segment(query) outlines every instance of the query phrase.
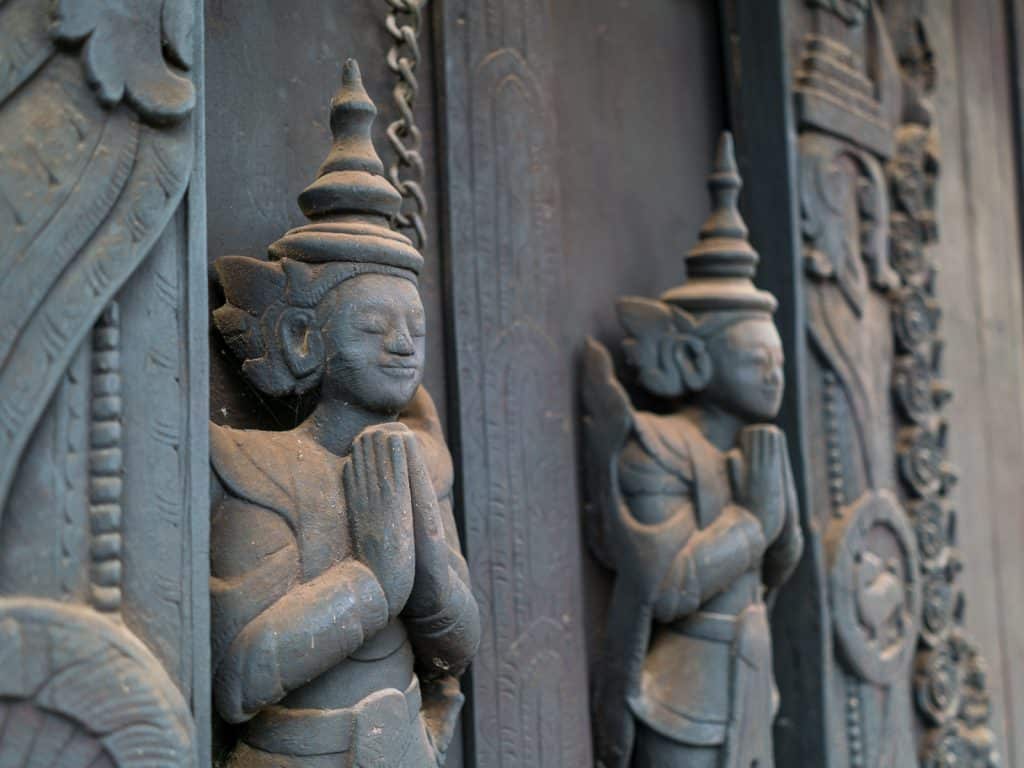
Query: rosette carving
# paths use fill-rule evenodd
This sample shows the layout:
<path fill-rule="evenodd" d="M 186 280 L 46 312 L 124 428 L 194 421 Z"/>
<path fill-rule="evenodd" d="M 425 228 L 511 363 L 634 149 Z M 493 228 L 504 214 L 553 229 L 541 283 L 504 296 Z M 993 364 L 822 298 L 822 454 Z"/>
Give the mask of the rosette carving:
<path fill-rule="evenodd" d="M 956 651 L 952 643 L 948 639 L 932 650 L 919 653 L 915 661 L 915 678 L 916 700 L 920 710 L 932 725 L 942 725 L 950 721 L 958 712 L 960 705 L 960 681 L 961 673 Z"/>
<path fill-rule="evenodd" d="M 897 341 L 902 349 L 907 352 L 913 352 L 926 342 L 931 340 L 936 331 L 940 317 L 938 305 L 923 287 L 913 286 L 905 286 L 898 293 L 893 308 L 893 326 Z"/>

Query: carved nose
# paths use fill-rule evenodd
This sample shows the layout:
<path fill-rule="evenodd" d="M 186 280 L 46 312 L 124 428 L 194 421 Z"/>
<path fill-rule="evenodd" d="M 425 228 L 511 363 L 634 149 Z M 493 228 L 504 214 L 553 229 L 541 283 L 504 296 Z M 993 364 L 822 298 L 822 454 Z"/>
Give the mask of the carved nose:
<path fill-rule="evenodd" d="M 386 347 L 387 351 L 393 354 L 405 356 L 410 356 L 416 351 L 410 335 L 405 329 L 397 329 L 387 336 Z"/>

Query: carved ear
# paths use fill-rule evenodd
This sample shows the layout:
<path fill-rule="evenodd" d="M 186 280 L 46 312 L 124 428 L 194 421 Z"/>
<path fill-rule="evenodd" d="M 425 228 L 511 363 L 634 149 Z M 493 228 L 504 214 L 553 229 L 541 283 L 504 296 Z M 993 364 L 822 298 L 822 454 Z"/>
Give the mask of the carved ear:
<path fill-rule="evenodd" d="M 303 308 L 289 307 L 282 312 L 278 321 L 278 334 L 282 355 L 292 375 L 300 381 L 312 375 L 322 366 L 324 358 L 324 349 L 323 340 L 319 330 L 315 326 L 315 316 L 312 310 Z"/>
<path fill-rule="evenodd" d="M 679 367 L 673 359 L 671 348 L 678 338 L 670 308 L 663 302 L 641 298 L 627 297 L 619 300 L 617 306 L 620 321 L 630 336 L 622 344 L 628 363 L 637 369 L 641 384 L 652 393 L 664 397 L 676 397 L 684 392 Z"/>
<path fill-rule="evenodd" d="M 672 349 L 686 392 L 698 392 L 704 389 L 710 381 L 712 374 L 713 366 L 704 341 L 695 335 L 682 335 Z"/>

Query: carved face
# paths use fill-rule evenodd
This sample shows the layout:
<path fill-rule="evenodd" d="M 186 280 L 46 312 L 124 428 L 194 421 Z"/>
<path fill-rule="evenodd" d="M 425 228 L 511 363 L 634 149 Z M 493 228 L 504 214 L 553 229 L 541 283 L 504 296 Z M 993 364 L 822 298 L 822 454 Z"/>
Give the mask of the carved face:
<path fill-rule="evenodd" d="M 400 410 L 413 396 L 421 382 L 425 351 L 425 314 L 417 288 L 413 283 L 400 277 L 378 274 L 365 274 L 348 280 L 337 287 L 322 301 L 320 309 L 329 318 L 322 329 L 326 364 L 320 396 L 352 402 L 375 411 L 390 413 Z"/>
<path fill-rule="evenodd" d="M 775 325 L 769 318 L 744 320 L 728 327 L 708 342 L 708 349 L 713 362 L 712 378 L 703 396 L 725 410 L 735 414 L 750 422 L 770 420 L 776 416 L 780 407 L 784 384 L 782 343 Z"/>

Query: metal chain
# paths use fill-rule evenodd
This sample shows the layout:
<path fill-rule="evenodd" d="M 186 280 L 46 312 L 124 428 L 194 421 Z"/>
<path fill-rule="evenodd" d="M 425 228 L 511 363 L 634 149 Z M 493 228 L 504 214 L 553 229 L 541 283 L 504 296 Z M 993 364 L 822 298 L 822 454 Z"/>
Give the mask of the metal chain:
<path fill-rule="evenodd" d="M 387 126 L 386 134 L 396 158 L 389 168 L 389 177 L 404 199 L 412 202 L 396 215 L 394 220 L 397 227 L 415 230 L 418 248 L 424 249 L 427 243 L 425 220 L 427 203 L 423 188 L 424 164 L 421 152 L 421 130 L 416 126 L 413 110 L 419 86 L 414 73 L 421 57 L 418 41 L 423 8 L 428 0 L 386 0 L 391 9 L 386 18 L 385 25 L 395 42 L 387 54 L 387 65 L 398 79 L 392 91 L 393 100 L 398 110 L 398 118 Z"/>

